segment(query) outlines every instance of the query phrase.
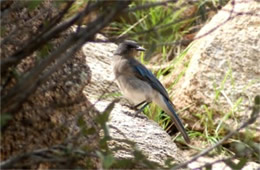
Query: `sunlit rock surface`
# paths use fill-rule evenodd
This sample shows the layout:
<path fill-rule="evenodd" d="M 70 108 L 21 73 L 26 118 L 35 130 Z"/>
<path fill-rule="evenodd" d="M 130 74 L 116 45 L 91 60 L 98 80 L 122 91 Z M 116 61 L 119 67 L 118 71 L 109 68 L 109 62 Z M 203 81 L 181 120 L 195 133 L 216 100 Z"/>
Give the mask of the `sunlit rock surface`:
<path fill-rule="evenodd" d="M 180 152 L 169 136 L 158 124 L 141 114 L 135 117 L 135 111 L 131 110 L 127 107 L 122 105 L 121 102 L 116 104 L 110 116 L 109 126 L 110 128 L 110 133 L 113 138 L 120 139 L 126 139 L 136 143 L 137 148 L 145 154 L 149 160 L 156 162 L 162 165 L 167 159 L 171 159 L 178 163 L 185 159 L 180 154 Z M 117 46 L 117 45 L 110 43 L 88 43 L 82 48 L 87 57 L 87 61 L 92 73 L 92 79 L 90 85 L 86 86 L 85 93 L 87 97 L 95 106 L 101 113 L 114 98 L 112 94 L 119 91 L 115 83 L 112 71 L 111 58 Z M 131 152 L 121 151 L 114 154 L 119 158 L 129 158 L 133 157 Z M 123 142 L 114 141 L 116 142 L 111 143 L 111 148 L 118 147 L 129 148 L 129 145 Z M 101 100 L 100 97 L 101 95 L 104 95 Z"/>
<path fill-rule="evenodd" d="M 260 3 L 255 1 L 234 1 L 234 4 L 229 3 L 212 18 L 211 21 L 202 28 L 197 35 L 189 50 L 185 62 L 189 61 L 189 65 L 185 74 L 179 82 L 174 88 L 172 94 L 174 103 L 178 110 L 185 109 L 181 114 L 190 127 L 196 130 L 203 130 L 204 127 L 200 125 L 199 118 L 194 114 L 205 113 L 205 104 L 213 114 L 215 123 L 219 122 L 222 117 L 227 114 L 232 114 L 233 120 L 223 121 L 233 128 L 237 127 L 241 122 L 245 120 L 250 116 L 251 110 L 255 96 L 260 93 L 260 16 Z M 178 69 L 182 70 L 181 68 L 177 68 L 174 74 L 178 74 Z M 259 127 L 259 122 L 255 125 Z M 260 137 L 255 139 L 259 141 Z"/>

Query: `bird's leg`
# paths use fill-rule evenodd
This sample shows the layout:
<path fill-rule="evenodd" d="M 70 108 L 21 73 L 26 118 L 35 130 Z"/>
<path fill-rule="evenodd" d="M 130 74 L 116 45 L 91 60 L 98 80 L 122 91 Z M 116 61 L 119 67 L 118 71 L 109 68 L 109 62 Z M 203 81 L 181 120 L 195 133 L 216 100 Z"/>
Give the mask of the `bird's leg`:
<path fill-rule="evenodd" d="M 134 117 L 136 117 L 140 112 L 142 112 L 145 107 L 150 104 L 150 102 L 146 102 L 146 101 L 143 102 L 137 105 L 140 106 L 142 104 L 145 103 L 140 109 L 137 110 Z M 145 102 L 146 102 L 146 103 Z"/>
<path fill-rule="evenodd" d="M 137 108 L 145 103 L 147 101 L 144 101 L 134 106 L 134 108 Z"/>
<path fill-rule="evenodd" d="M 144 101 L 134 106 L 126 104 L 123 104 L 123 106 L 125 106 L 133 110 L 138 110 L 138 107 L 144 104 L 146 101 Z"/>

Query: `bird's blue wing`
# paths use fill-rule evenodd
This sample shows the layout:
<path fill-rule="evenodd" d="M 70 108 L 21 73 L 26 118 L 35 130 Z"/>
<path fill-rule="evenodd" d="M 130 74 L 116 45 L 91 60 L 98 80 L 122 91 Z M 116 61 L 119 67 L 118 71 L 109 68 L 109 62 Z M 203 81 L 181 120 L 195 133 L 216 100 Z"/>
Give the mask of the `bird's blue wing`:
<path fill-rule="evenodd" d="M 144 66 L 140 63 L 136 61 L 132 60 L 130 64 L 133 66 L 136 76 L 142 80 L 146 81 L 147 83 L 151 84 L 152 88 L 153 88 L 162 94 L 165 98 L 169 100 L 169 97 L 167 92 L 163 86 L 158 79 L 154 76 L 150 70 L 149 70 Z"/>
<path fill-rule="evenodd" d="M 175 124 L 177 128 L 182 134 L 186 142 L 189 143 L 190 141 L 190 140 L 181 121 L 178 116 L 173 107 L 173 105 L 170 99 L 169 98 L 167 91 L 165 89 L 158 79 L 153 75 L 151 71 L 150 71 L 144 66 L 140 63 L 137 61 L 133 60 L 129 63 L 131 64 L 133 69 L 136 76 L 137 77 L 142 80 L 145 81 L 151 85 L 153 89 L 157 90 L 158 92 L 164 96 L 163 100 L 170 112 L 171 112 L 170 116 Z"/>

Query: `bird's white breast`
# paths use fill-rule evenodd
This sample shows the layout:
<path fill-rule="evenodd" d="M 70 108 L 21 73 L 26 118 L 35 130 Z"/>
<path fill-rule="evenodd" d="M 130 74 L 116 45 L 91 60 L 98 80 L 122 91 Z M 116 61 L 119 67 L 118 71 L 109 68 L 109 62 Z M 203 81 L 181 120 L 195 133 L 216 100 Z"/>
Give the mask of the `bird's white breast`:
<path fill-rule="evenodd" d="M 128 60 L 125 59 L 120 56 L 114 56 L 113 61 L 113 70 L 115 77 L 116 82 L 122 93 L 128 100 L 134 104 L 138 104 L 144 101 L 146 101 L 151 102 L 155 96 L 155 92 L 150 85 L 146 82 L 136 77 L 134 72 L 128 65 Z"/>
<path fill-rule="evenodd" d="M 152 101 L 154 94 L 154 92 L 151 86 L 147 83 L 137 78 L 129 76 L 125 77 L 123 77 L 119 76 L 117 79 L 117 83 L 123 95 L 134 104 L 138 104 L 144 101 Z"/>

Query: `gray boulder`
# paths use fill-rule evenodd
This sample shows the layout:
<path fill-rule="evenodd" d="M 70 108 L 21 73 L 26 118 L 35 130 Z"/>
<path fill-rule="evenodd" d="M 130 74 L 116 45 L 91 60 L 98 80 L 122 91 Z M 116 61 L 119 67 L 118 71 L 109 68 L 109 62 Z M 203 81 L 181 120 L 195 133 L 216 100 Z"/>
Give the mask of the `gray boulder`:
<path fill-rule="evenodd" d="M 111 148 L 118 147 L 129 148 L 129 144 L 122 142 L 118 142 L 121 140 L 128 140 L 136 143 L 137 149 L 143 152 L 147 156 L 148 160 L 164 165 L 165 161 L 169 159 L 173 160 L 177 163 L 181 163 L 184 159 L 181 155 L 179 150 L 173 142 L 170 137 L 159 125 L 142 114 L 142 113 L 135 117 L 135 111 L 123 106 L 123 102 L 117 103 L 116 104 L 110 116 L 109 124 L 111 137 L 117 140 L 111 144 Z M 119 91 L 115 83 L 111 65 L 111 58 L 118 45 L 113 44 L 102 43 L 88 43 L 82 48 L 87 58 L 88 65 L 92 71 L 92 79 L 90 84 L 84 90 L 85 94 L 90 101 L 95 104 L 95 108 L 102 112 L 113 99 L 112 94 Z M 123 151 L 115 152 L 115 156 L 119 158 L 132 158 L 131 149 L 128 151 Z M 101 99 L 99 99 L 101 95 L 105 96 Z"/>

